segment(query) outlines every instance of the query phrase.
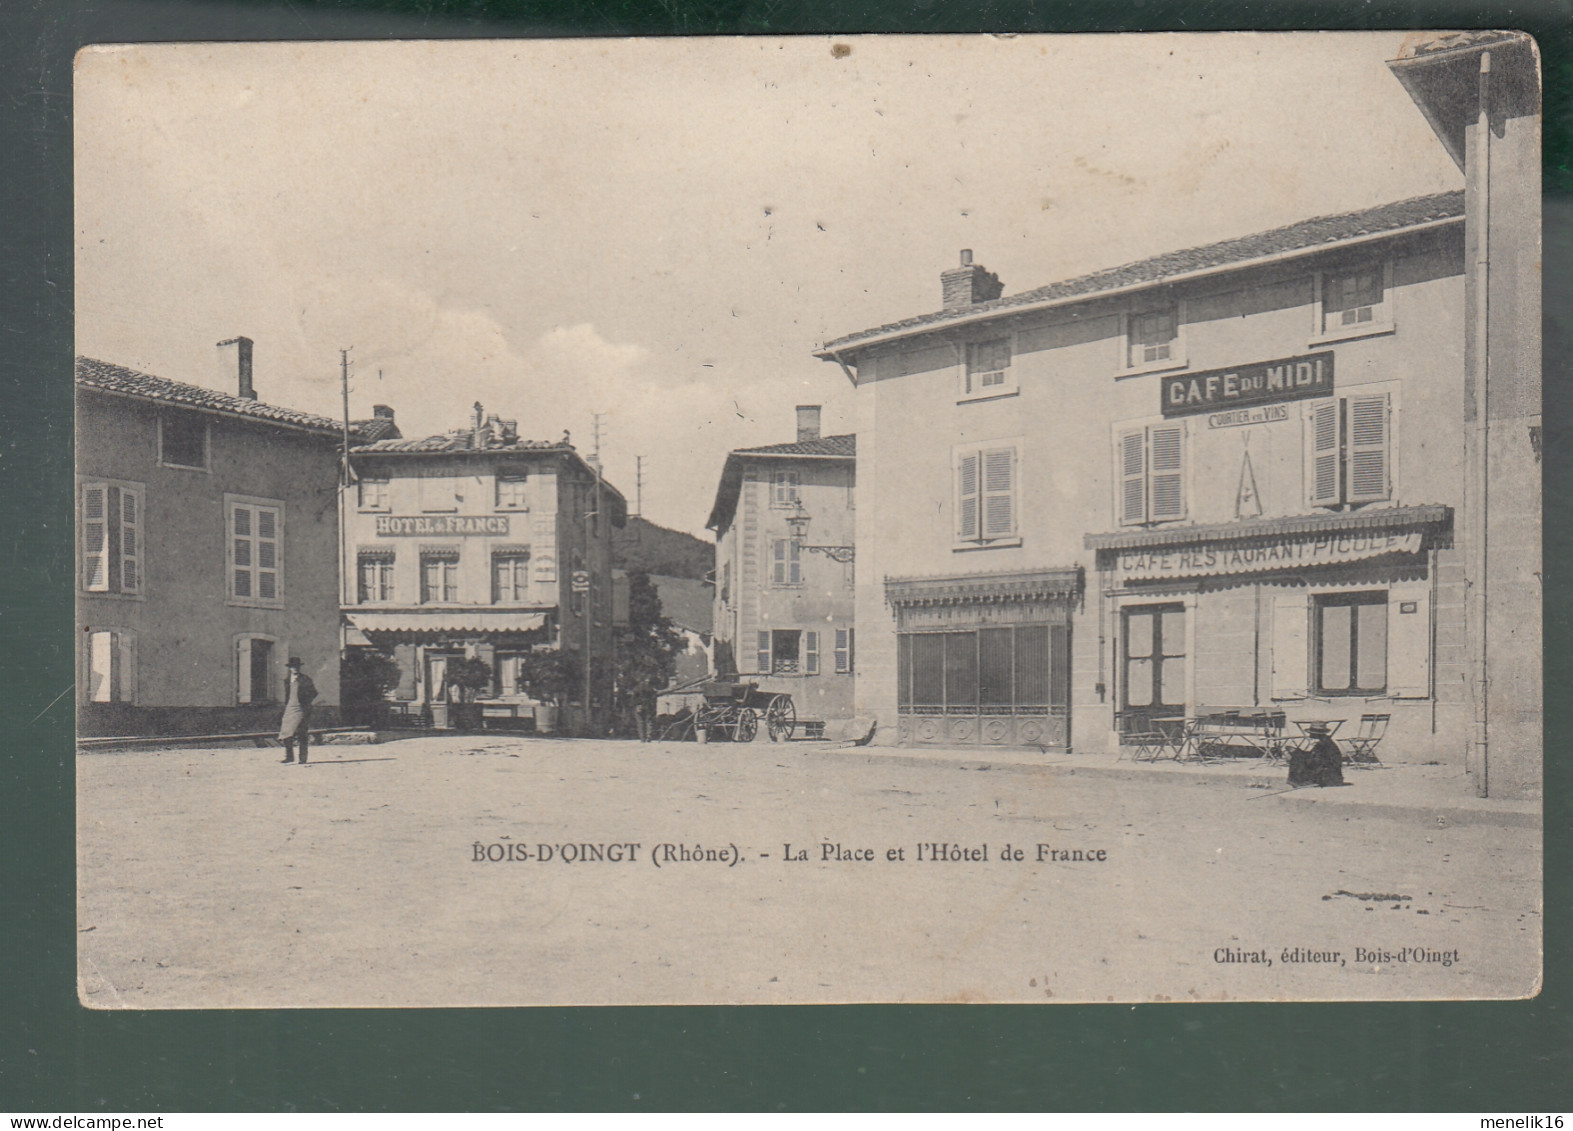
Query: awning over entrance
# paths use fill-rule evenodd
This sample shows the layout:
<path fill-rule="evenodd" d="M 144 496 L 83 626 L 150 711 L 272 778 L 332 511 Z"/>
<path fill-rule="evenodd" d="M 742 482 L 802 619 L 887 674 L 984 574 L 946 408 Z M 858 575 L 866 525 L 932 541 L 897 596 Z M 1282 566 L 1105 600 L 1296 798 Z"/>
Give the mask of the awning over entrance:
<path fill-rule="evenodd" d="M 365 633 L 388 632 L 419 633 L 520 633 L 541 629 L 546 623 L 548 613 L 542 612 L 522 612 L 485 609 L 445 609 L 430 611 L 356 611 L 348 614 L 351 624 Z"/>
<path fill-rule="evenodd" d="M 885 579 L 886 599 L 894 608 L 956 604 L 970 605 L 997 602 L 1055 601 L 1075 598 L 1082 592 L 1083 576 L 1080 566 L 1036 570 L 983 573 L 944 577 L 897 577 Z"/>
<path fill-rule="evenodd" d="M 1452 508 L 1445 505 L 1420 505 L 1407 507 L 1371 509 L 1348 513 L 1331 513 L 1289 516 L 1278 518 L 1182 526 L 1173 526 L 1085 535 L 1085 548 L 1098 551 L 1174 546 L 1243 539 L 1404 529 L 1448 524 L 1452 519 Z"/>

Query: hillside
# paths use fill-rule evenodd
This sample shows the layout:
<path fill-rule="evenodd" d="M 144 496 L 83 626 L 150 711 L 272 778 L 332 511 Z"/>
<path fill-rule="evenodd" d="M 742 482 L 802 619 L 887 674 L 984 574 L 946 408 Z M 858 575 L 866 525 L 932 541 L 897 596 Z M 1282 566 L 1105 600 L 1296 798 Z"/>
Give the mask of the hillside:
<path fill-rule="evenodd" d="M 614 533 L 615 566 L 624 570 L 704 581 L 714 569 L 714 545 L 686 533 L 659 526 L 640 517 L 630 517 L 624 530 Z"/>

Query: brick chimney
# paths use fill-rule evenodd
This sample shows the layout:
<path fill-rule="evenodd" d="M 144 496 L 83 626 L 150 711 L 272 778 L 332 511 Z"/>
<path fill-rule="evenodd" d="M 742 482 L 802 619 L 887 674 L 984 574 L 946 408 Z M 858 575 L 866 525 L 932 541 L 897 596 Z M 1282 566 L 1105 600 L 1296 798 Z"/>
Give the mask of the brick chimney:
<path fill-rule="evenodd" d="M 942 297 L 942 307 L 947 310 L 995 300 L 1001 296 L 1003 288 L 998 276 L 973 263 L 972 249 L 963 249 L 960 253 L 960 266 L 941 273 Z"/>
<path fill-rule="evenodd" d="M 797 425 L 797 440 L 800 442 L 819 439 L 821 435 L 821 405 L 800 405 L 796 407 Z"/>
<path fill-rule="evenodd" d="M 253 341 L 243 335 L 217 343 L 222 377 L 226 380 L 235 380 L 238 397 L 256 401 L 257 397 L 253 382 Z"/>

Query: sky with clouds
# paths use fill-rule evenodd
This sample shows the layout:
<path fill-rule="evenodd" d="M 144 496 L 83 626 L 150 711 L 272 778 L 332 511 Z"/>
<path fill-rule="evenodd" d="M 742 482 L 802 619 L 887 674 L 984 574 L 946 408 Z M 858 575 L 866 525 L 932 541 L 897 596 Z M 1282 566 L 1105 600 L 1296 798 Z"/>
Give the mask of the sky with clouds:
<path fill-rule="evenodd" d="M 701 534 L 727 450 L 794 438 L 793 405 L 824 404 L 826 432 L 851 431 L 855 393 L 838 368 L 811 356 L 822 340 L 939 308 L 939 276 L 966 246 L 1014 292 L 1156 253 L 1462 185 L 1463 179 L 1385 64 L 1403 47 L 1403 34 L 518 41 L 154 45 L 90 49 L 77 58 L 76 94 L 77 352 L 226 391 L 214 344 L 241 333 L 256 340 L 256 384 L 262 400 L 339 417 L 339 348 L 352 346 L 351 415 L 389 403 L 408 437 L 462 426 L 476 400 L 542 440 L 568 431 L 585 452 L 599 411 L 607 476 L 633 503 L 635 455 L 644 456 L 644 513 L 654 521 Z"/>

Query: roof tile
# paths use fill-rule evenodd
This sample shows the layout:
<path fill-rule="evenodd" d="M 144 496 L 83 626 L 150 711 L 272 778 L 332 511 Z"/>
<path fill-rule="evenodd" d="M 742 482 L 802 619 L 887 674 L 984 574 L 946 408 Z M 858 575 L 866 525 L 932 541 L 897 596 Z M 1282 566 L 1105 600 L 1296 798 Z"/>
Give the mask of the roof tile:
<path fill-rule="evenodd" d="M 115 395 L 121 395 L 173 404 L 196 410 L 245 417 L 317 431 L 340 433 L 343 425 L 331 419 L 159 377 L 96 359 L 80 356 L 75 360 L 77 386 Z"/>

